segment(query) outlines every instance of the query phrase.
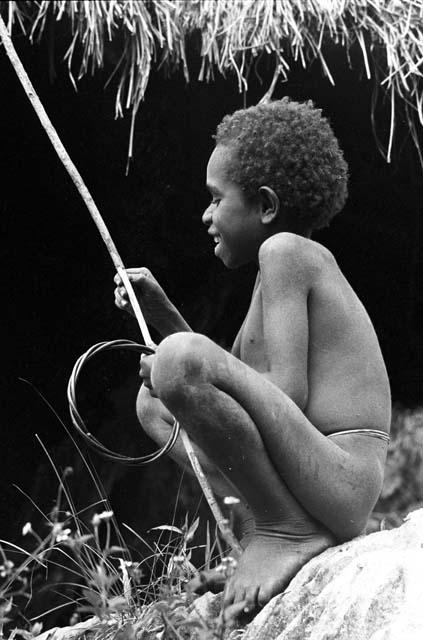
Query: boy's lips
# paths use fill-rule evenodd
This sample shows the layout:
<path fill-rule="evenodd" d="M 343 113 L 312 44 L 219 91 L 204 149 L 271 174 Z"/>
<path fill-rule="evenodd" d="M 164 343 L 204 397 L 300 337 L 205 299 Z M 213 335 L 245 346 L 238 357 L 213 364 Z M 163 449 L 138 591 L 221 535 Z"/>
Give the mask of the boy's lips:
<path fill-rule="evenodd" d="M 222 239 L 220 234 L 214 231 L 209 229 L 208 232 L 208 233 L 212 238 L 213 242 L 215 246 L 215 254 L 218 249 L 220 244 L 221 244 Z"/>
<path fill-rule="evenodd" d="M 221 238 L 219 235 L 215 235 L 213 236 L 214 246 L 214 252 L 216 256 L 221 244 Z"/>
<path fill-rule="evenodd" d="M 220 234 L 213 232 L 212 233 L 209 229 L 208 233 L 212 238 L 214 243 L 217 244 L 221 241 L 221 237 Z"/>

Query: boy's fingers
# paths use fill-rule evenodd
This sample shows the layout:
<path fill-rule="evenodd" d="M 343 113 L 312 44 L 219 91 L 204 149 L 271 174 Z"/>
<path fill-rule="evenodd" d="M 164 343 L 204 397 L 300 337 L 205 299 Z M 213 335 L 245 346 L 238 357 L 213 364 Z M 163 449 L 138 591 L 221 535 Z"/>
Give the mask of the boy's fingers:
<path fill-rule="evenodd" d="M 150 273 L 148 269 L 146 268 L 131 268 L 125 270 L 129 278 L 129 279 L 133 279 L 135 277 L 145 277 L 149 275 Z M 114 277 L 114 281 L 118 286 L 122 286 L 123 282 L 122 283 L 122 279 L 118 273 L 116 273 Z"/>
<path fill-rule="evenodd" d="M 125 292 L 125 295 L 121 295 L 119 291 L 119 288 L 116 288 L 114 292 L 115 298 L 115 302 L 118 306 L 125 307 L 125 308 L 129 306 L 130 306 L 129 300 L 127 295 Z"/>
<path fill-rule="evenodd" d="M 115 304 L 118 308 L 122 309 L 126 309 L 129 305 L 130 304 L 126 301 L 121 299 L 122 298 L 115 297 Z"/>
<path fill-rule="evenodd" d="M 116 288 L 114 292 L 116 301 L 117 300 L 119 300 L 123 302 L 123 301 L 127 300 L 128 297 L 126 296 L 122 296 L 120 292 L 119 288 Z"/>
<path fill-rule="evenodd" d="M 151 273 L 147 268 L 143 267 L 139 268 L 132 268 L 126 269 L 126 273 L 130 276 L 147 276 L 151 274 Z"/>
<path fill-rule="evenodd" d="M 124 286 L 120 287 L 119 286 L 115 288 L 114 293 L 116 298 L 120 298 L 124 300 L 126 300 L 128 299 L 128 295 L 126 290 Z"/>
<path fill-rule="evenodd" d="M 142 353 L 140 359 L 140 372 L 143 372 L 144 374 L 149 376 L 151 371 L 152 363 L 152 358 L 153 360 L 155 354 L 149 355 Z"/>

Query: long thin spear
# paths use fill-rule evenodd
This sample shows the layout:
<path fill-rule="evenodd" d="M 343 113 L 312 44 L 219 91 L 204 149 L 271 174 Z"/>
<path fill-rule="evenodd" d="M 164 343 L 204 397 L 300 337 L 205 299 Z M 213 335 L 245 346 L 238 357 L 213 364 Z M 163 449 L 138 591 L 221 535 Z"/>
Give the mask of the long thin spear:
<path fill-rule="evenodd" d="M 98 209 L 92 197 L 81 176 L 62 143 L 34 88 L 21 62 L 10 37 L 5 24 L 0 14 L 0 37 L 8 56 L 22 86 L 33 107 L 59 158 L 73 181 L 102 237 L 111 258 L 125 286 L 143 337 L 146 346 L 154 346 L 145 320 L 122 260 Z M 187 434 L 181 429 L 182 440 L 195 474 L 215 518 L 223 537 L 236 553 L 241 553 L 242 548 L 228 527 L 227 522 L 214 498 L 212 490 L 193 449 Z"/>

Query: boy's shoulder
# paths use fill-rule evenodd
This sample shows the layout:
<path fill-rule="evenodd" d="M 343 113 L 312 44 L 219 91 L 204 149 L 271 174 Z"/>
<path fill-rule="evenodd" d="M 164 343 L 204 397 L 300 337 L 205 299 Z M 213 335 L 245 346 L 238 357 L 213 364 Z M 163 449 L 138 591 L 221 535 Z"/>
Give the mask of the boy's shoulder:
<path fill-rule="evenodd" d="M 312 240 L 296 234 L 288 232 L 282 232 L 273 235 L 264 241 L 261 246 L 259 252 L 259 258 L 260 270 L 283 273 L 288 277 L 294 275 L 296 280 L 300 277 L 307 280 L 313 276 L 320 274 L 330 265 L 333 267 L 337 264 L 332 253 L 322 245 Z"/>

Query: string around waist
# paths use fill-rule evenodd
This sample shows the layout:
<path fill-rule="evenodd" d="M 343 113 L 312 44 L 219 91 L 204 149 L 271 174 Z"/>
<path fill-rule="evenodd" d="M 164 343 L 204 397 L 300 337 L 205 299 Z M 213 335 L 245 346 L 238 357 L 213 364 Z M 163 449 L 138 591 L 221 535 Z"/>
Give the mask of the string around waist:
<path fill-rule="evenodd" d="M 360 428 L 356 429 L 350 429 L 332 433 L 326 436 L 329 438 L 341 435 L 358 434 L 367 435 L 371 437 L 379 438 L 388 444 L 390 443 L 390 436 L 385 432 L 381 430 L 374 429 L 368 428 Z"/>

